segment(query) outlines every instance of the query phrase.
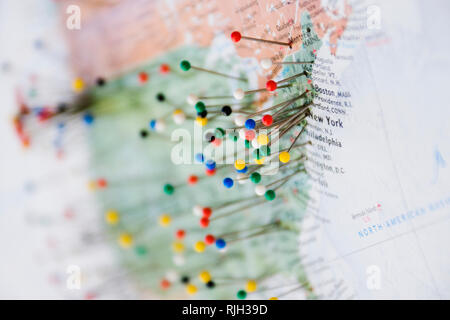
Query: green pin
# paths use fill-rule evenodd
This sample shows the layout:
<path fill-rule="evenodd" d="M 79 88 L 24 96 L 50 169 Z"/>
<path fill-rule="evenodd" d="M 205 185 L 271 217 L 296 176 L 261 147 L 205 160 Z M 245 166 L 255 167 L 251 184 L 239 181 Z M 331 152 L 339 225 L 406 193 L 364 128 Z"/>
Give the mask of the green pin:
<path fill-rule="evenodd" d="M 248 149 L 251 147 L 251 142 L 249 140 L 245 140 L 245 148 Z"/>
<path fill-rule="evenodd" d="M 147 249 L 143 246 L 137 246 L 135 249 L 136 254 L 139 256 L 143 256 L 147 254 Z"/>
<path fill-rule="evenodd" d="M 238 134 L 235 132 L 230 132 L 229 134 L 229 138 L 235 142 L 238 140 Z"/>
<path fill-rule="evenodd" d="M 265 145 L 263 146 L 262 146 L 259 148 L 261 155 L 266 156 L 270 156 L 271 152 L 270 149 L 271 148 L 266 145 Z"/>
<path fill-rule="evenodd" d="M 242 300 L 246 298 L 247 294 L 245 290 L 239 290 L 237 293 L 237 298 Z"/>
<path fill-rule="evenodd" d="M 223 138 L 225 135 L 225 130 L 219 127 L 215 129 L 214 133 L 217 138 Z"/>
<path fill-rule="evenodd" d="M 262 156 L 261 151 L 260 153 L 260 149 L 255 149 L 253 152 L 253 157 L 258 160 L 260 160 Z"/>
<path fill-rule="evenodd" d="M 190 70 L 191 66 L 190 62 L 186 60 L 182 60 L 180 64 L 180 68 L 184 71 L 186 71 Z"/>
<path fill-rule="evenodd" d="M 204 112 L 206 108 L 204 103 L 202 101 L 198 101 L 195 106 L 196 111 L 199 113 L 203 112 L 203 110 Z"/>
<path fill-rule="evenodd" d="M 274 191 L 272 190 L 267 190 L 265 194 L 265 198 L 269 201 L 270 201 L 274 200 L 276 196 Z"/>
<path fill-rule="evenodd" d="M 164 186 L 164 193 L 168 194 L 169 195 L 173 194 L 174 190 L 174 188 L 171 184 L 167 184 L 165 185 Z"/>
<path fill-rule="evenodd" d="M 250 179 L 254 184 L 258 184 L 261 180 L 261 176 L 258 172 L 254 172 L 250 175 Z"/>

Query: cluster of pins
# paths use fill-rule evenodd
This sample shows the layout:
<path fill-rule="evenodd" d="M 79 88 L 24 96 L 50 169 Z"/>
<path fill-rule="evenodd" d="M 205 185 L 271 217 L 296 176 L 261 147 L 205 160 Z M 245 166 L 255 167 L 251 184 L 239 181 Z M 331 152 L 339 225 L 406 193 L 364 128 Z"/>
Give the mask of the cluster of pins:
<path fill-rule="evenodd" d="M 250 240 L 276 234 L 293 232 L 292 227 L 276 217 L 265 223 L 254 224 L 240 229 L 233 219 L 250 210 L 266 206 L 262 211 L 272 211 L 271 207 L 278 199 L 281 204 L 289 190 L 285 186 L 302 175 L 308 175 L 305 166 L 307 144 L 311 144 L 304 133 L 315 93 L 310 78 L 314 55 L 309 60 L 285 62 L 266 59 L 261 60 L 261 68 L 266 71 L 274 65 L 281 65 L 287 68 L 295 65 L 301 68 L 299 72 L 281 79 L 268 79 L 264 88 L 247 89 L 248 79 L 240 75 L 223 73 L 193 65 L 187 59 L 179 63 L 180 70 L 175 71 L 167 64 L 161 64 L 159 70 L 161 77 L 171 73 L 177 76 L 193 72 L 200 72 L 228 79 L 241 85 L 229 94 L 219 96 L 191 93 L 186 98 L 186 103 L 171 102 L 162 91 L 155 96 L 155 102 L 163 104 L 165 114 L 157 119 L 149 119 L 147 127 L 138 129 L 138 137 L 145 139 L 156 137 L 170 142 L 168 136 L 164 135 L 170 125 L 167 120 L 172 119 L 173 124 L 180 126 L 190 121 L 196 125 L 206 129 L 204 141 L 219 149 L 225 142 L 243 142 L 244 150 L 237 150 L 220 158 L 209 157 L 203 153 L 195 153 L 195 161 L 204 166 L 204 174 L 191 174 L 183 181 L 162 183 L 163 196 L 177 197 L 186 188 L 195 188 L 204 181 L 220 185 L 224 190 L 225 199 L 212 201 L 209 205 L 193 205 L 192 212 L 198 222 L 190 228 L 174 228 L 169 248 L 173 253 L 174 269 L 159 271 L 158 288 L 165 292 L 183 285 L 186 293 L 193 296 L 200 292 L 227 287 L 238 287 L 234 295 L 239 299 L 245 299 L 254 293 L 259 297 L 270 290 L 270 278 L 275 274 L 269 269 L 262 274 L 239 278 L 215 273 L 205 269 L 209 265 L 220 265 L 225 257 L 230 260 L 239 259 L 240 255 L 226 255 L 235 247 Z M 89 99 L 85 100 L 86 86 L 81 77 L 73 81 L 73 90 L 76 95 L 74 104 L 65 103 L 55 107 L 38 108 L 35 113 L 19 98 L 20 110 L 14 121 L 17 132 L 24 145 L 29 146 L 31 139 L 24 126 L 28 115 L 35 114 L 41 123 L 55 119 L 62 123 L 77 117 L 87 126 L 93 126 L 98 110 L 90 110 Z M 151 245 L 143 246 L 137 239 L 144 230 L 130 231 L 121 227 L 121 221 L 129 215 L 114 209 L 105 211 L 104 220 L 114 231 L 118 245 L 124 249 L 132 249 L 139 256 L 149 255 Z M 193 217 L 186 215 L 190 210 L 177 214 L 162 213 L 157 217 L 159 228 L 171 229 Z M 88 182 L 88 188 L 93 191 L 107 190 L 125 181 L 111 181 L 106 177 L 97 177 Z M 231 34 L 232 42 L 253 41 L 292 48 L 292 43 L 261 39 L 245 36 L 236 31 Z M 240 184 L 252 184 L 253 193 L 236 198 L 226 196 L 227 189 L 238 189 Z M 255 97 L 258 93 L 273 98 L 291 95 L 283 101 L 262 108 Z M 151 71 L 139 71 L 134 85 L 144 87 L 153 75 Z M 296 290 L 306 289 L 313 292 L 308 283 L 286 285 L 286 294 Z M 108 87 L 108 81 L 103 78 L 97 78 L 96 87 Z M 187 270 L 183 269 L 188 258 L 197 262 Z M 210 257 L 196 258 L 201 254 L 214 250 Z M 172 201 L 159 198 L 151 201 Z M 271 165 L 275 162 L 280 164 L 275 168 Z M 283 297 L 285 293 L 281 292 L 277 297 Z M 160 243 L 152 238 L 151 242 Z M 128 183 L 140 183 L 132 180 Z"/>

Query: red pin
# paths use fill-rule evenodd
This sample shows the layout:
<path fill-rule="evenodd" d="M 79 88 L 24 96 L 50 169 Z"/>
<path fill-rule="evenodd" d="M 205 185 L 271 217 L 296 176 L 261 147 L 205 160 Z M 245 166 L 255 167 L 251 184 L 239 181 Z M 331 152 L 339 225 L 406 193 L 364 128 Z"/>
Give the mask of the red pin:
<path fill-rule="evenodd" d="M 204 216 L 201 220 L 200 218 L 200 226 L 203 228 L 207 228 L 209 225 L 209 219 L 205 217 Z"/>
<path fill-rule="evenodd" d="M 204 218 L 208 218 L 210 217 L 212 213 L 212 209 L 208 207 L 204 207 L 202 211 L 203 215 Z"/>
<path fill-rule="evenodd" d="M 277 89 L 277 83 L 275 81 L 271 80 L 267 81 L 266 85 L 266 89 L 269 91 L 273 91 Z"/>
<path fill-rule="evenodd" d="M 215 241 L 215 237 L 213 235 L 209 234 L 208 233 L 205 237 L 205 243 L 209 245 L 213 244 Z"/>
<path fill-rule="evenodd" d="M 181 240 L 182 239 L 184 238 L 186 233 L 185 231 L 186 230 L 180 229 L 176 231 L 176 238 Z"/>
<path fill-rule="evenodd" d="M 145 72 L 140 72 L 139 75 L 139 80 L 141 83 L 145 83 L 148 81 L 148 77 L 149 78 L 147 73 Z"/>
<path fill-rule="evenodd" d="M 103 178 L 99 178 L 97 181 L 97 184 L 99 188 L 105 188 L 107 185 L 107 180 Z"/>
<path fill-rule="evenodd" d="M 283 42 L 263 39 L 245 36 L 242 36 L 240 32 L 236 31 L 235 31 L 231 33 L 231 37 L 232 41 L 236 43 L 240 41 L 242 39 L 254 41 L 269 43 L 274 44 L 282 45 L 292 47 L 292 41 L 288 42 L 289 43 Z"/>
<path fill-rule="evenodd" d="M 195 185 L 198 181 L 198 177 L 196 175 L 192 175 L 190 176 L 189 176 L 188 180 L 188 184 L 191 185 Z"/>
<path fill-rule="evenodd" d="M 273 117 L 271 115 L 267 114 L 262 117 L 262 123 L 266 126 L 270 126 L 273 122 Z"/>
<path fill-rule="evenodd" d="M 167 64 L 162 64 L 161 63 L 160 68 L 159 70 L 161 74 L 166 74 L 170 72 L 170 66 Z"/>

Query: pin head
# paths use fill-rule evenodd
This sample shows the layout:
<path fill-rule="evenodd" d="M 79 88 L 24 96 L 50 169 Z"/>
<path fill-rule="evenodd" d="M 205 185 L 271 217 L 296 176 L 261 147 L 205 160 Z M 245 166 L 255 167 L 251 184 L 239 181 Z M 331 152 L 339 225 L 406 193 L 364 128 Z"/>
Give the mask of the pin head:
<path fill-rule="evenodd" d="M 285 151 L 284 151 L 279 154 L 279 158 L 280 162 L 285 163 L 289 162 L 290 158 L 290 156 L 289 152 Z"/>
<path fill-rule="evenodd" d="M 157 122 L 155 119 L 152 119 L 151 121 L 150 119 L 149 126 L 151 130 L 155 130 Z"/>
<path fill-rule="evenodd" d="M 254 129 L 256 124 L 256 122 L 252 119 L 247 119 L 245 122 L 245 127 L 248 129 Z"/>
<path fill-rule="evenodd" d="M 83 120 L 85 123 L 85 124 L 89 125 L 93 124 L 94 120 L 94 116 L 90 113 L 88 112 L 83 115 Z"/>
<path fill-rule="evenodd" d="M 269 142 L 269 137 L 265 134 L 260 134 L 259 136 L 258 134 L 257 140 L 258 144 L 262 146 L 267 145 Z"/>
<path fill-rule="evenodd" d="M 201 118 L 206 118 L 208 113 L 207 110 L 203 110 L 202 112 L 197 112 L 197 115 Z"/>
<path fill-rule="evenodd" d="M 237 159 L 235 162 L 235 167 L 237 170 L 241 170 L 245 168 L 246 165 L 244 160 L 240 159 Z"/>
<path fill-rule="evenodd" d="M 199 278 L 203 283 L 207 283 L 211 280 L 211 276 L 209 272 L 207 271 L 202 271 L 201 273 L 200 271 Z"/>
<path fill-rule="evenodd" d="M 213 289 L 215 287 L 215 283 L 212 281 L 210 281 L 206 283 L 206 287 L 210 289 Z"/>
<path fill-rule="evenodd" d="M 185 231 L 186 230 L 180 229 L 176 231 L 176 238 L 181 240 L 182 239 L 184 238 L 186 233 Z"/>
<path fill-rule="evenodd" d="M 191 66 L 190 62 L 186 60 L 182 60 L 180 64 L 180 68 L 184 71 L 188 71 L 191 67 Z"/>
<path fill-rule="evenodd" d="M 203 228 L 207 228 L 209 225 L 209 219 L 206 217 L 204 217 L 200 219 L 200 226 Z"/>
<path fill-rule="evenodd" d="M 254 130 L 246 130 L 244 134 L 244 139 L 250 141 L 251 141 L 255 138 L 256 134 Z"/>
<path fill-rule="evenodd" d="M 227 105 L 223 107 L 222 107 L 221 111 L 223 115 L 227 116 L 231 115 L 232 111 L 231 107 Z"/>
<path fill-rule="evenodd" d="M 198 177 L 196 175 L 192 175 L 188 177 L 188 184 L 191 185 L 195 185 L 198 181 Z"/>
<path fill-rule="evenodd" d="M 140 135 L 142 138 L 146 138 L 148 135 L 148 131 L 144 129 L 140 130 Z"/>
<path fill-rule="evenodd" d="M 206 107 L 205 109 L 205 105 L 202 101 L 199 101 L 195 104 L 195 108 L 198 113 L 200 113 L 204 111 L 205 111 Z"/>
<path fill-rule="evenodd" d="M 219 127 L 214 130 L 214 135 L 218 138 L 223 138 L 225 135 L 225 130 Z"/>
<path fill-rule="evenodd" d="M 224 249 L 226 246 L 226 241 L 223 239 L 220 238 L 216 240 L 215 243 L 216 247 L 219 249 Z"/>
<path fill-rule="evenodd" d="M 210 170 L 212 170 L 216 168 L 216 162 L 214 160 L 210 159 L 206 161 L 205 164 L 206 168 Z"/>
<path fill-rule="evenodd" d="M 198 290 L 196 286 L 192 284 L 188 284 L 186 287 L 186 291 L 189 295 L 193 295 L 197 293 L 197 289 Z"/>
<path fill-rule="evenodd" d="M 213 235 L 209 234 L 208 233 L 205 237 L 205 243 L 208 245 L 210 245 L 214 243 L 215 241 L 215 237 Z"/>
<path fill-rule="evenodd" d="M 228 177 L 224 179 L 223 182 L 223 183 L 226 188 L 230 188 L 233 187 L 234 181 L 233 183 L 233 179 L 232 179 Z"/>
<path fill-rule="evenodd" d="M 105 79 L 101 77 L 100 77 L 96 79 L 96 83 L 98 87 L 99 86 L 101 87 L 105 85 L 106 83 Z"/>
<path fill-rule="evenodd" d="M 195 251 L 199 253 L 203 253 L 206 247 L 205 243 L 202 241 L 197 241 L 194 246 Z"/>
<path fill-rule="evenodd" d="M 162 93 L 157 93 L 156 98 L 159 102 L 161 102 L 165 101 L 166 98 L 164 94 Z"/>
<path fill-rule="evenodd" d="M 234 121 L 236 125 L 240 127 L 244 125 L 246 120 L 246 117 L 243 115 L 239 115 L 241 114 L 234 116 Z"/>
<path fill-rule="evenodd" d="M 262 59 L 260 64 L 262 68 L 267 70 L 268 69 L 272 67 L 272 60 L 268 58 L 266 59 Z"/>
<path fill-rule="evenodd" d="M 267 114 L 262 117 L 262 123 L 266 126 L 270 126 L 273 122 L 273 117 L 271 115 Z"/>
<path fill-rule="evenodd" d="M 196 123 L 200 126 L 206 126 L 207 122 L 208 122 L 207 118 L 204 118 L 200 116 L 199 115 L 196 119 Z"/>
<path fill-rule="evenodd" d="M 262 156 L 270 156 L 271 152 L 270 147 L 269 147 L 266 145 L 262 145 L 259 149 Z"/>
<path fill-rule="evenodd" d="M 273 91 L 277 89 L 277 83 L 275 81 L 271 80 L 267 81 L 266 85 L 266 89 L 269 91 Z"/>
<path fill-rule="evenodd" d="M 170 215 L 166 214 L 164 214 L 159 217 L 159 222 L 161 226 L 165 227 L 169 226 L 171 222 L 171 218 Z"/>
<path fill-rule="evenodd" d="M 244 290 L 239 290 L 237 293 L 237 298 L 242 300 L 246 298 L 247 294 L 248 293 Z"/>
<path fill-rule="evenodd" d="M 176 253 L 182 253 L 185 249 L 185 247 L 183 243 L 179 241 L 175 241 L 172 245 L 172 250 Z"/>
<path fill-rule="evenodd" d="M 253 156 L 256 160 L 260 160 L 262 157 L 260 150 L 261 149 L 255 149 L 253 152 Z"/>
<path fill-rule="evenodd" d="M 186 118 L 185 114 L 184 113 L 181 109 L 176 109 L 173 113 L 173 119 L 175 123 L 179 125 L 183 124 Z"/>
<path fill-rule="evenodd" d="M 236 89 L 233 93 L 234 98 L 237 100 L 241 100 L 243 99 L 245 95 L 244 91 L 240 88 Z"/>
<path fill-rule="evenodd" d="M 169 288 L 170 286 L 170 282 L 166 279 L 162 279 L 160 283 L 161 288 L 165 290 Z"/>
<path fill-rule="evenodd" d="M 161 74 L 166 74 L 170 72 L 170 66 L 167 64 L 162 64 L 161 63 L 160 68 L 159 70 Z"/>
<path fill-rule="evenodd" d="M 203 217 L 208 218 L 212 215 L 212 209 L 208 207 L 204 207 L 202 210 Z"/>
<path fill-rule="evenodd" d="M 117 211 L 113 210 L 110 210 L 106 213 L 105 218 L 106 222 L 111 225 L 116 225 L 119 221 L 119 215 Z"/>
<path fill-rule="evenodd" d="M 77 93 L 81 92 L 84 88 L 84 81 L 80 78 L 75 78 L 72 83 L 72 87 L 75 92 Z"/>
<path fill-rule="evenodd" d="M 142 83 L 142 84 L 147 82 L 149 77 L 148 78 L 148 74 L 145 72 L 140 72 L 138 76 L 140 83 Z"/>
<path fill-rule="evenodd" d="M 265 194 L 266 190 L 265 186 L 263 185 L 259 185 L 255 187 L 255 193 L 259 196 L 261 196 Z"/>
<path fill-rule="evenodd" d="M 191 105 L 195 105 L 197 103 L 198 99 L 198 97 L 197 96 L 193 94 L 189 94 L 187 98 L 187 103 Z"/>
<path fill-rule="evenodd" d="M 129 248 L 132 246 L 133 242 L 133 237 L 128 233 L 122 233 L 119 237 L 118 241 L 121 247 L 125 249 Z"/>
<path fill-rule="evenodd" d="M 168 196 L 169 195 L 173 194 L 174 190 L 174 187 L 170 184 L 165 184 L 164 187 L 164 194 L 165 192 Z"/>
<path fill-rule="evenodd" d="M 189 277 L 185 275 L 186 276 L 182 276 L 180 280 L 182 282 L 180 283 L 186 284 L 190 282 L 190 278 Z"/>
<path fill-rule="evenodd" d="M 265 198 L 269 201 L 271 201 L 275 199 L 276 195 L 275 196 L 275 191 L 271 190 L 267 190 L 265 193 Z"/>
<path fill-rule="evenodd" d="M 236 43 L 240 41 L 242 36 L 241 37 L 241 33 L 237 31 L 235 31 L 231 33 L 231 37 L 232 41 Z"/>
<path fill-rule="evenodd" d="M 258 184 L 261 180 L 261 176 L 258 172 L 254 172 L 250 175 L 250 179 L 253 183 Z"/>
<path fill-rule="evenodd" d="M 204 159 L 204 155 L 201 153 L 197 153 L 195 156 L 195 160 L 200 163 L 203 163 Z"/>
<path fill-rule="evenodd" d="M 252 292 L 256 291 L 257 287 L 257 285 L 256 281 L 252 280 L 248 280 L 250 281 L 247 281 L 246 286 L 246 291 L 248 292 Z"/>

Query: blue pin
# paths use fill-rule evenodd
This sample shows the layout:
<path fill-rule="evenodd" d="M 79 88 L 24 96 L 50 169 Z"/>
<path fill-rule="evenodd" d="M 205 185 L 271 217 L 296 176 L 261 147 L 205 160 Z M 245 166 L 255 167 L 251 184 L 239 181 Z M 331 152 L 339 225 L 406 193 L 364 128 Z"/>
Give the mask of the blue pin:
<path fill-rule="evenodd" d="M 233 179 L 232 179 L 228 177 L 224 179 L 223 182 L 223 183 L 226 188 L 230 188 L 233 187 L 234 181 L 233 183 Z"/>
<path fill-rule="evenodd" d="M 202 153 L 197 153 L 195 156 L 195 160 L 199 163 L 203 163 L 204 161 L 204 157 Z"/>
<path fill-rule="evenodd" d="M 206 167 L 208 168 L 206 169 L 212 170 L 216 168 L 216 164 L 215 161 L 214 161 L 210 159 L 211 160 L 207 160 L 205 163 Z"/>
<path fill-rule="evenodd" d="M 94 117 L 93 115 L 89 113 L 85 113 L 83 116 L 83 120 L 87 125 L 91 125 L 94 121 Z"/>
<path fill-rule="evenodd" d="M 235 170 L 239 173 L 246 173 L 248 171 L 248 167 L 246 165 L 244 168 L 240 170 Z"/>
<path fill-rule="evenodd" d="M 247 119 L 245 123 L 245 127 L 250 130 L 255 128 L 256 122 L 252 119 Z"/>
<path fill-rule="evenodd" d="M 218 249 L 222 249 L 226 247 L 226 242 L 225 240 L 220 238 L 221 239 L 217 239 L 215 242 L 215 244 Z"/>

